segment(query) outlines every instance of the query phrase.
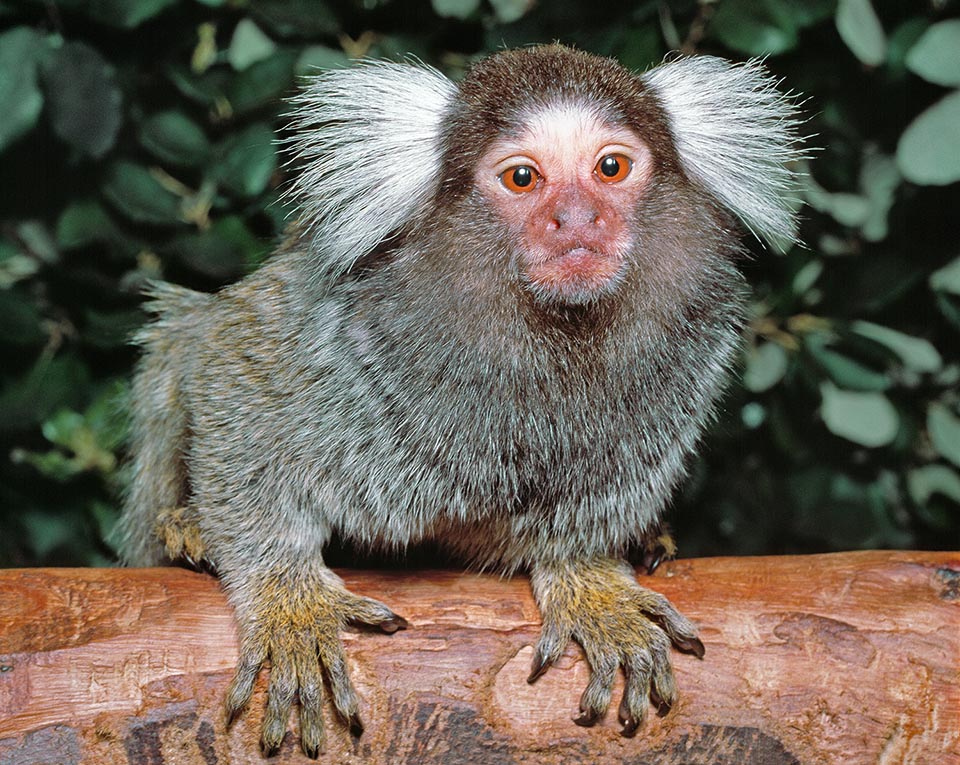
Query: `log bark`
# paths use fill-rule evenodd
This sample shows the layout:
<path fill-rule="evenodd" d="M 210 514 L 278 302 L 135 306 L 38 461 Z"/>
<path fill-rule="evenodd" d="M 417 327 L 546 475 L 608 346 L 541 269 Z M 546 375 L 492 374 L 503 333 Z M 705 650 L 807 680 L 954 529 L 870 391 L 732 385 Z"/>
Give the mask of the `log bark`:
<path fill-rule="evenodd" d="M 900 763 L 960 765 L 960 554 L 863 552 L 817 556 L 683 560 L 667 564 L 646 582 L 701 625 L 705 659 L 673 653 L 681 700 L 665 718 L 651 714 L 636 739 L 620 738 L 616 716 L 619 682 L 612 711 L 595 728 L 578 728 L 571 721 L 588 673 L 577 646 L 533 686 L 525 683 L 540 623 L 525 580 L 442 571 L 406 572 L 340 571 L 352 591 L 382 599 L 411 621 L 411 629 L 392 636 L 348 631 L 344 638 L 367 729 L 357 740 L 327 711 L 327 744 L 321 762 L 435 765 L 541 763 L 656 765 Z M 234 619 L 215 578 L 174 569 L 9 570 L 0 572 L 0 764 L 197 765 L 263 762 L 257 743 L 266 687 L 262 672 L 251 706 L 228 729 L 221 707 L 237 656 Z M 271 763 L 306 762 L 291 732 Z"/>

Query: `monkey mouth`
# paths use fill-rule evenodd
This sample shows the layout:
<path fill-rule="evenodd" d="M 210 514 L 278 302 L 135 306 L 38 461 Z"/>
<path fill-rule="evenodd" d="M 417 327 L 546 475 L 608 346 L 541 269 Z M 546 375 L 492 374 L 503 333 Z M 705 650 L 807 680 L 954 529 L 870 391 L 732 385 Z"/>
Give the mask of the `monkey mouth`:
<path fill-rule="evenodd" d="M 616 255 L 578 244 L 570 247 L 543 254 L 534 262 L 529 263 L 526 274 L 531 288 L 539 295 L 571 303 L 583 303 L 597 298 L 613 290 L 619 282 L 624 269 L 623 259 Z"/>

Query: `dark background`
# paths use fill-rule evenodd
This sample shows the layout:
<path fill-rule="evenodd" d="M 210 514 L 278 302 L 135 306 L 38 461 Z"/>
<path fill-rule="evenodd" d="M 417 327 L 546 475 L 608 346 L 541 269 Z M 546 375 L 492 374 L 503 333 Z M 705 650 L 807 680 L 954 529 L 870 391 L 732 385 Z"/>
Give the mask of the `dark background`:
<path fill-rule="evenodd" d="M 283 135 L 285 98 L 312 67 L 346 66 L 350 57 L 400 58 L 410 53 L 456 77 L 472 60 L 496 48 L 558 39 L 644 70 L 675 48 L 742 59 L 763 54 L 785 88 L 800 94 L 813 156 L 805 189 L 801 246 L 782 257 L 759 248 L 745 267 L 754 289 L 753 317 L 743 365 L 670 516 L 683 555 L 807 552 L 869 547 L 944 548 L 960 546 L 960 96 L 960 23 L 957 2 L 736 0 L 673 2 L 566 0 L 76 0 L 0 2 L 0 565 L 104 565 L 116 559 L 108 540 L 123 484 L 124 400 L 135 355 L 128 336 L 142 321 L 140 290 L 147 279 L 160 277 L 208 291 L 239 278 L 268 256 L 288 212 L 279 195 L 291 175 L 274 139 Z"/>

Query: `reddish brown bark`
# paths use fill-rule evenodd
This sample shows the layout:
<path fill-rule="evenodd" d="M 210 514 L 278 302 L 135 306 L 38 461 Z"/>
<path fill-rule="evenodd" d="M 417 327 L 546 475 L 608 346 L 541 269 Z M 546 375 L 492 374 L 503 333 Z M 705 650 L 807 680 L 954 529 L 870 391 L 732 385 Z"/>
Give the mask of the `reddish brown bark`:
<path fill-rule="evenodd" d="M 351 632 L 344 636 L 356 685 L 364 700 L 365 734 L 357 741 L 329 715 L 325 763 L 415 764 L 603 763 L 713 765 L 720 763 L 875 763 L 960 764 L 960 555 L 944 553 L 853 553 L 824 556 L 685 560 L 666 565 L 648 582 L 701 625 L 706 658 L 673 654 L 682 699 L 665 718 L 650 717 L 634 740 L 620 738 L 614 710 L 592 730 L 571 724 L 588 672 L 577 648 L 571 645 L 562 661 L 531 687 L 526 681 L 539 619 L 525 580 L 432 571 L 420 573 L 341 572 L 352 590 L 384 600 L 411 621 L 412 628 L 393 636 Z M 261 676 L 252 706 L 227 731 L 221 705 L 237 654 L 232 614 L 214 579 L 173 568 L 0 571 L 0 764 L 197 764 L 262 762 L 256 742 L 266 687 Z M 292 735 L 288 736 L 274 763 L 305 762 Z"/>

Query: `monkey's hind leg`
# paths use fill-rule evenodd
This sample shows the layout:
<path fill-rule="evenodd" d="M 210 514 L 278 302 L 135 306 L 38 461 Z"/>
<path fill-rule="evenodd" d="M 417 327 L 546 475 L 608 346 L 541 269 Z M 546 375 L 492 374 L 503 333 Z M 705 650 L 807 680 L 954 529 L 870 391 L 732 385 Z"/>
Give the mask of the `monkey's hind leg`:
<path fill-rule="evenodd" d="M 531 572 L 531 582 L 543 619 L 543 626 L 528 682 L 533 682 L 559 658 L 571 638 L 583 647 L 591 672 L 590 680 L 580 699 L 581 716 L 574 720 L 578 725 L 589 726 L 597 722 L 609 707 L 614 679 L 620 666 L 625 670 L 625 685 L 619 712 L 623 736 L 632 737 L 643 722 L 649 698 L 661 716 L 667 713 L 677 698 L 677 689 L 669 659 L 671 644 L 702 659 L 704 647 L 696 635 L 696 626 L 677 611 L 664 596 L 637 585 L 633 570 L 626 562 L 610 558 L 593 559 L 537 565 Z"/>
<path fill-rule="evenodd" d="M 266 711 L 263 719 L 261 745 L 265 754 L 270 755 L 278 749 L 286 732 L 290 713 L 295 697 L 299 696 L 301 745 L 307 757 L 317 758 L 322 749 L 324 734 L 322 717 L 324 673 L 327 679 L 335 710 L 355 736 L 364 730 L 359 713 L 360 700 L 350 679 L 345 655 L 339 633 L 347 623 L 366 624 L 388 633 L 407 628 L 408 622 L 379 601 L 355 595 L 347 590 L 339 577 L 320 563 L 304 562 L 293 568 L 287 567 L 245 576 L 243 580 L 229 584 L 231 598 L 236 607 L 240 633 L 240 657 L 236 673 L 227 694 L 226 709 L 229 722 L 235 718 L 251 698 L 255 680 L 264 662 L 269 659 L 270 669 Z"/>

